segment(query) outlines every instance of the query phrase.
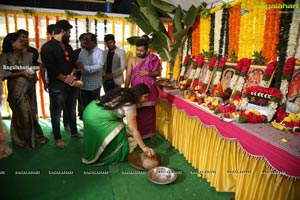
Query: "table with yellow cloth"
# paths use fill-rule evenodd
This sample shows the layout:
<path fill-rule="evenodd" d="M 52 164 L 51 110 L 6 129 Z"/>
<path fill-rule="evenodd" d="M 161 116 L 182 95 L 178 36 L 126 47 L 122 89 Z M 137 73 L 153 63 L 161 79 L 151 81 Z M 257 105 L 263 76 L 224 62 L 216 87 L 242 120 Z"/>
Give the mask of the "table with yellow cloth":
<path fill-rule="evenodd" d="M 235 192 L 235 199 L 272 200 L 293 200 L 300 199 L 300 135 L 290 133 L 276 130 L 268 124 L 242 124 L 225 122 L 217 116 L 202 108 L 196 103 L 183 99 L 181 90 L 160 90 L 160 98 L 157 107 L 157 129 L 179 152 L 183 154 L 189 163 L 197 170 L 196 173 L 209 181 L 211 185 L 218 191 L 231 192 Z M 282 138 L 285 138 L 287 142 L 283 143 Z"/>

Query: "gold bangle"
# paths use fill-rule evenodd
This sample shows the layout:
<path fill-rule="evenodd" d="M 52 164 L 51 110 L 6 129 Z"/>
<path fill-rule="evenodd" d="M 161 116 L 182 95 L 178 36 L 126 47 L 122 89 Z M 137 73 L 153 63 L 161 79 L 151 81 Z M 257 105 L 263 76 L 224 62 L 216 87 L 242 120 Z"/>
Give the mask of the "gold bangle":
<path fill-rule="evenodd" d="M 140 148 L 143 149 L 146 147 L 145 143 L 143 147 Z"/>

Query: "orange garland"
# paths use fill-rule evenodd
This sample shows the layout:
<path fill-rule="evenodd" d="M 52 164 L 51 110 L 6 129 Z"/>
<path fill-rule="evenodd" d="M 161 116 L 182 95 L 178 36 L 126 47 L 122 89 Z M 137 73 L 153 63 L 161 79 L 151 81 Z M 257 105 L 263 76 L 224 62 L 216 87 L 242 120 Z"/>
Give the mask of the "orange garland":
<path fill-rule="evenodd" d="M 50 17 L 46 16 L 46 27 L 50 26 L 49 25 L 49 18 Z M 47 35 L 46 38 L 47 36 L 46 40 L 49 41 L 50 39 L 50 37 L 48 33 Z"/>
<path fill-rule="evenodd" d="M 240 29 L 241 13 L 240 15 L 241 9 L 241 4 L 237 4 L 239 5 L 230 8 L 229 27 L 229 41 L 228 50 L 228 54 L 231 55 L 232 51 L 235 50 L 236 54 L 236 55 L 238 58 L 239 42 Z M 229 57 L 230 59 L 230 56 Z"/>
<path fill-rule="evenodd" d="M 196 56 L 195 57 L 199 55 L 200 53 L 200 16 L 198 16 L 195 21 L 192 28 L 192 56 Z"/>
<path fill-rule="evenodd" d="M 268 62 L 275 60 L 276 60 L 277 56 L 277 50 L 276 48 L 279 41 L 280 23 L 278 23 L 280 20 L 280 11 L 282 10 L 278 9 L 274 8 L 275 9 L 267 9 L 266 12 L 265 17 L 265 21 L 264 38 L 263 51 L 262 55 L 266 58 L 267 58 Z M 283 0 L 266 0 L 266 4 L 278 4 L 283 3 Z"/>
<path fill-rule="evenodd" d="M 39 85 L 40 92 L 39 90 L 40 96 L 40 102 L 42 114 L 43 119 L 47 118 L 46 117 L 44 102 L 44 97 L 43 84 L 41 76 L 41 72 L 39 69 L 38 73 L 39 77 L 38 79 Z M 40 43 L 39 20 L 39 16 L 36 15 L 35 18 L 35 34 L 36 48 L 39 49 L 40 47 Z"/>

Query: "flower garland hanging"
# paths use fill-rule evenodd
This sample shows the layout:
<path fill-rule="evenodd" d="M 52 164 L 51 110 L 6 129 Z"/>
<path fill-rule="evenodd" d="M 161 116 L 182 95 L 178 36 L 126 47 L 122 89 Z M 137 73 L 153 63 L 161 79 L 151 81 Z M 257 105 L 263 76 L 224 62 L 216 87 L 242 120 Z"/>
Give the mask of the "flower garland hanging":
<path fill-rule="evenodd" d="M 192 55 L 195 56 L 199 55 L 200 53 L 200 17 L 199 15 L 196 19 L 194 25 L 193 23 L 192 32 Z"/>
<path fill-rule="evenodd" d="M 209 37 L 210 31 L 210 16 L 206 18 L 201 18 L 200 21 L 200 45 L 199 49 L 206 51 L 209 51 L 209 46 L 210 42 L 209 38 L 211 37 Z"/>
<path fill-rule="evenodd" d="M 265 15 L 264 39 L 263 42 L 263 56 L 268 59 L 266 60 L 269 61 L 276 60 L 277 56 L 277 52 L 276 47 L 278 45 L 280 26 L 279 28 L 280 23 L 278 23 L 280 20 L 281 10 L 275 8 L 271 9 L 271 8 L 266 10 Z M 283 0 L 276 0 L 276 2 L 273 0 L 266 0 L 266 4 L 272 4 L 276 3 L 279 4 L 283 3 Z"/>
<path fill-rule="evenodd" d="M 90 18 L 86 17 L 86 32 L 89 32 L 89 19 Z"/>
<path fill-rule="evenodd" d="M 78 34 L 78 18 L 75 18 L 75 32 L 76 42 L 76 46 L 77 50 L 79 47 L 79 41 L 78 37 L 79 39 Z"/>
<path fill-rule="evenodd" d="M 238 120 L 239 123 L 260 123 L 267 122 L 271 121 L 275 114 L 279 103 L 282 97 L 281 91 L 279 89 L 275 88 L 265 88 L 258 86 L 255 86 L 247 88 L 244 94 L 243 100 L 242 100 L 245 107 L 241 108 L 243 109 L 240 113 Z M 254 98 L 258 98 L 257 104 L 258 107 L 262 106 L 262 107 L 266 107 L 267 111 L 265 115 L 260 113 L 258 110 L 245 110 L 248 103 L 248 99 L 253 97 Z"/>
<path fill-rule="evenodd" d="M 235 56 L 238 56 L 239 48 L 239 44 L 238 44 L 240 32 L 240 25 L 241 17 L 240 13 L 241 9 L 241 4 L 239 4 L 235 6 L 230 8 L 229 15 L 229 36 L 228 51 L 228 55 L 232 54 L 233 51 L 235 51 L 237 55 Z M 230 59 L 229 61 L 231 61 Z"/>
<path fill-rule="evenodd" d="M 8 16 L 6 12 L 5 13 L 5 19 L 6 29 L 7 35 L 9 32 L 9 25 Z"/>
<path fill-rule="evenodd" d="M 15 32 L 18 30 L 17 17 L 16 13 L 15 15 L 14 13 L 14 22 L 15 28 Z"/>
<path fill-rule="evenodd" d="M 191 55 L 187 54 L 184 59 L 183 65 L 182 65 L 180 74 L 179 79 L 179 83 L 183 81 L 184 79 L 184 74 L 185 74 L 187 69 L 190 64 Z"/>
<path fill-rule="evenodd" d="M 202 93 L 206 91 L 210 81 L 211 81 L 211 79 L 214 67 L 215 67 L 215 64 L 217 60 L 217 56 L 213 56 L 209 62 L 208 67 L 208 69 L 206 73 L 205 78 L 203 82 L 203 84 L 199 90 L 198 92 L 201 94 Z"/>
<path fill-rule="evenodd" d="M 295 57 L 296 55 L 295 56 L 298 44 L 299 45 L 297 42 L 299 37 L 300 19 L 300 13 L 298 12 L 296 12 L 293 14 L 291 26 L 290 28 L 288 41 L 287 52 L 287 57 Z M 300 4 L 300 0 L 296 0 L 297 4 Z"/>
<path fill-rule="evenodd" d="M 95 35 L 97 35 L 98 27 L 97 29 L 98 22 L 97 24 L 97 19 L 94 19 L 95 33 Z"/>
<path fill-rule="evenodd" d="M 259 84 L 259 86 L 263 87 L 267 87 L 267 84 L 274 73 L 277 65 L 279 63 L 276 61 L 272 61 L 274 62 L 271 62 L 268 64 L 266 69 L 265 69 L 262 81 Z"/>
<path fill-rule="evenodd" d="M 248 5 L 255 8 L 248 13 L 243 15 L 241 18 L 240 37 L 238 38 L 239 44 L 239 50 L 238 57 L 241 58 L 251 58 L 252 56 L 252 52 L 256 50 L 259 50 L 263 48 L 264 25 L 265 15 L 264 17 L 265 12 L 265 8 L 259 8 L 255 7 L 253 2 L 247 1 L 247 5 L 250 4 Z M 261 2 L 255 2 L 256 3 L 263 3 Z M 250 24 L 255 24 L 255 27 L 254 25 Z"/>
<path fill-rule="evenodd" d="M 295 67 L 296 61 L 297 60 L 293 57 L 290 58 L 289 57 L 285 63 L 282 73 L 281 79 L 280 90 L 283 96 L 281 102 L 281 104 L 283 104 L 285 103 L 287 99 L 286 98 L 287 92 L 288 94 L 288 89 L 289 83 L 291 80 L 294 69 Z"/>
<path fill-rule="evenodd" d="M 209 42 L 209 51 L 214 51 L 214 41 L 215 25 L 215 14 L 214 12 L 211 16 L 210 21 L 210 27 Z"/>
<path fill-rule="evenodd" d="M 215 11 L 214 32 L 214 37 L 213 41 L 214 41 L 213 51 L 217 51 L 217 53 L 220 48 L 220 39 L 224 40 L 223 39 L 225 38 L 221 38 L 221 27 L 222 23 L 220 23 L 222 20 L 222 12 L 224 11 L 220 10 L 216 12 Z"/>
<path fill-rule="evenodd" d="M 226 55 L 228 54 L 228 23 L 229 13 L 228 8 L 224 8 L 222 12 L 222 18 L 221 27 L 219 43 L 219 56 Z"/>
<path fill-rule="evenodd" d="M 289 32 L 291 25 L 293 14 L 293 10 L 284 8 L 284 9 L 281 10 L 280 23 L 280 25 L 279 30 L 280 28 L 279 37 L 279 41 L 277 46 L 278 54 L 278 67 L 276 68 L 274 84 L 274 87 L 278 88 L 280 87 L 282 70 L 283 70 L 285 61 L 287 57 L 287 49 L 289 34 Z M 284 4 L 289 3 L 289 1 L 288 0 L 284 0 Z"/>

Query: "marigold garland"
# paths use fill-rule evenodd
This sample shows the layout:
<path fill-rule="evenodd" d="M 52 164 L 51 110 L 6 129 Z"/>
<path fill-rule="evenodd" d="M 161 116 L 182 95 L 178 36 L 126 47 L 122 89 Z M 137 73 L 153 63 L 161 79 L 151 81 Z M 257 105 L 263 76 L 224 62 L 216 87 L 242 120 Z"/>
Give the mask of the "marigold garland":
<path fill-rule="evenodd" d="M 265 8 L 258 8 L 253 5 L 258 4 L 263 4 L 266 2 L 263 0 L 256 0 L 255 2 L 249 1 L 247 1 L 247 6 L 255 8 L 250 11 L 250 12 L 243 15 L 242 14 L 241 21 L 240 30 L 239 45 L 239 49 L 238 58 L 251 58 L 252 56 L 252 52 L 255 51 L 260 51 L 263 47 L 264 25 L 264 20 Z"/>
<path fill-rule="evenodd" d="M 6 29 L 7 35 L 9 32 L 9 27 L 8 16 L 6 12 L 5 14 L 5 19 Z"/>
<path fill-rule="evenodd" d="M 50 17 L 46 16 L 46 27 L 50 26 L 49 25 L 49 18 Z M 49 41 L 50 39 L 50 38 L 49 34 L 46 34 L 46 40 Z"/>
<path fill-rule="evenodd" d="M 209 41 L 210 25 L 210 17 L 206 17 L 208 18 L 200 19 L 200 48 L 199 46 L 200 51 L 207 51 L 205 52 L 209 51 Z"/>
<path fill-rule="evenodd" d="M 214 42 L 215 27 L 215 14 L 214 12 L 211 16 L 210 21 L 210 26 L 209 41 L 209 51 L 213 52 L 214 50 L 214 44 L 215 40 Z"/>
<path fill-rule="evenodd" d="M 241 4 L 239 4 L 235 6 L 230 8 L 229 13 L 229 38 L 228 51 L 228 55 L 230 55 L 234 50 L 237 54 L 238 57 L 239 48 L 238 41 L 239 41 L 240 29 L 241 14 L 240 16 L 241 8 Z"/>
<path fill-rule="evenodd" d="M 200 53 L 200 17 L 199 15 L 196 19 L 194 25 L 193 23 L 192 32 L 192 55 L 195 56 L 199 55 Z"/>
<path fill-rule="evenodd" d="M 279 26 L 280 16 L 280 9 L 272 8 L 274 9 L 267 9 L 265 15 L 265 25 L 264 34 L 263 47 L 263 51 L 262 55 L 268 60 L 266 61 L 276 60 L 277 56 L 277 51 L 276 47 L 278 43 L 279 30 Z M 284 2 L 281 0 L 276 0 L 276 2 L 273 0 L 266 0 L 266 4 L 271 4 L 277 3 L 279 4 Z"/>
<path fill-rule="evenodd" d="M 18 30 L 17 17 L 16 13 L 14 16 L 14 20 L 15 30 L 16 32 Z"/>

